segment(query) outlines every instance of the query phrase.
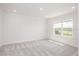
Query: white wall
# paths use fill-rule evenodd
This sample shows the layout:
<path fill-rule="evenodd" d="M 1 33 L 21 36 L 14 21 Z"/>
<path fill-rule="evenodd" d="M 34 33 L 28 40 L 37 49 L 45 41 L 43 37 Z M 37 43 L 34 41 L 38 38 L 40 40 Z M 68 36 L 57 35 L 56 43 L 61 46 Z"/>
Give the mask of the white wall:
<path fill-rule="evenodd" d="M 78 29 L 77 27 L 77 36 L 78 42 L 77 40 L 78 44 L 78 57 L 79 55 L 79 2 L 77 5 L 77 21 L 78 19 L 77 25 Z"/>
<path fill-rule="evenodd" d="M 3 30 L 4 28 L 3 32 L 4 30 L 3 35 L 4 33 L 3 38 L 4 36 L 3 40 L 3 44 L 12 43 L 26 41 L 30 41 L 34 40 L 45 39 L 46 37 L 46 20 L 44 18 L 40 17 L 32 17 L 24 15 L 12 13 L 5 13 L 4 16 L 4 22 L 3 20 L 4 24 L 3 26 L 4 26 Z"/>
<path fill-rule="evenodd" d="M 2 11 L 0 9 L 0 46 L 2 42 Z"/>
<path fill-rule="evenodd" d="M 50 39 L 61 42 L 67 44 L 71 45 L 75 47 L 77 47 L 77 37 L 75 36 L 77 36 L 76 32 L 77 34 L 76 29 L 77 28 L 76 24 L 77 20 L 76 22 L 76 12 L 74 10 L 74 12 L 66 14 L 61 15 L 50 19 L 48 19 L 48 26 L 49 24 L 48 29 L 48 35 L 49 39 Z M 73 26 L 74 24 L 73 29 L 73 38 L 69 38 L 58 36 L 53 35 L 53 24 L 59 22 L 63 20 L 65 20 L 66 19 L 73 19 Z"/>

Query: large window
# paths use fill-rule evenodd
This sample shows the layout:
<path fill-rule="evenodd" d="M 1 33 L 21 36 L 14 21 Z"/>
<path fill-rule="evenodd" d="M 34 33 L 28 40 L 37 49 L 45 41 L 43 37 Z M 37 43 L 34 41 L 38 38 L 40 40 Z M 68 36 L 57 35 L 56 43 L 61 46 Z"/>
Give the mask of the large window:
<path fill-rule="evenodd" d="M 68 37 L 72 37 L 73 31 L 72 32 L 73 27 L 73 23 L 72 20 L 69 20 L 67 21 L 56 23 L 53 25 L 54 33 L 54 35 L 56 35 Z"/>
<path fill-rule="evenodd" d="M 54 27 L 54 34 L 57 35 L 61 35 L 61 23 L 58 23 L 54 24 L 53 29 Z"/>
<path fill-rule="evenodd" d="M 72 34 L 73 25 L 71 20 L 69 21 L 63 22 L 63 36 L 67 36 L 71 37 L 73 33 Z"/>

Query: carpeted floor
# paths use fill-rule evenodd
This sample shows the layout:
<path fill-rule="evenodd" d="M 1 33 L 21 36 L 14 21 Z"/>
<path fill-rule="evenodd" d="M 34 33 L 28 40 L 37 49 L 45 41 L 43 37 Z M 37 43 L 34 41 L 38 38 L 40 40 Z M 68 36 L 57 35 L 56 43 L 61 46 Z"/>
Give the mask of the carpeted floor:
<path fill-rule="evenodd" d="M 77 48 L 67 45 L 65 45 L 61 43 L 56 42 L 51 40 L 36 40 L 38 41 L 25 42 L 13 44 L 4 45 L 0 47 L 0 55 L 3 56 L 76 56 L 77 54 Z"/>

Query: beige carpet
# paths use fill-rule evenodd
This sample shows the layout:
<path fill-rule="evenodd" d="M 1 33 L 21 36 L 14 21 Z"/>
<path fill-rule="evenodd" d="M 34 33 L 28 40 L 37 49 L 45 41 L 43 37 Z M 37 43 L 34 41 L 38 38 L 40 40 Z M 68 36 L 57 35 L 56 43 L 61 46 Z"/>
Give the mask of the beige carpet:
<path fill-rule="evenodd" d="M 38 41 L 25 42 L 21 43 L 13 44 L 4 45 L 0 47 L 0 55 L 3 56 L 74 56 L 72 55 L 76 56 L 77 54 L 77 48 L 67 45 L 62 44 L 51 40 L 36 40 Z"/>

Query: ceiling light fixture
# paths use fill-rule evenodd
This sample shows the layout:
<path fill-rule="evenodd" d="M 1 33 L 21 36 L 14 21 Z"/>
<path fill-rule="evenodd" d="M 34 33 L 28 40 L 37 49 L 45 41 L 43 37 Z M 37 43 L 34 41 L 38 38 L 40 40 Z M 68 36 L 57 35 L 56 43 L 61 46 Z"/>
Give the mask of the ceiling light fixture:
<path fill-rule="evenodd" d="M 16 10 L 13 10 L 13 12 L 16 12 Z"/>
<path fill-rule="evenodd" d="M 72 8 L 73 9 L 75 9 L 74 5 Z"/>
<path fill-rule="evenodd" d="M 40 11 L 43 11 L 45 9 L 41 8 L 40 7 Z"/>

